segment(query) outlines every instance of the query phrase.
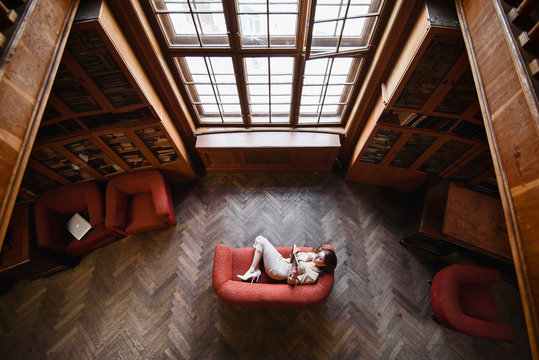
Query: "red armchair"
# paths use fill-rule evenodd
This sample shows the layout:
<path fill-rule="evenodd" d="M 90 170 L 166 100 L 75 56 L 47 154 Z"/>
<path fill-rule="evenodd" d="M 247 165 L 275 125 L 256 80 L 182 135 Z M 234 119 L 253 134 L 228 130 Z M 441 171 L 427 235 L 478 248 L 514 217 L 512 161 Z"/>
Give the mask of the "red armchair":
<path fill-rule="evenodd" d="M 473 336 L 509 342 L 514 342 L 514 332 L 508 327 L 499 323 L 494 294 L 492 284 L 502 280 L 499 270 L 476 266 L 455 264 L 445 268 L 436 274 L 431 284 L 431 302 L 435 317 L 443 324 L 457 331 Z"/>
<path fill-rule="evenodd" d="M 70 256 L 78 256 L 88 252 L 120 238 L 120 236 L 105 228 L 105 209 L 102 192 L 94 181 L 88 181 L 80 183 L 69 184 L 45 193 L 36 200 L 35 209 L 36 241 L 39 247 L 49 249 Z M 67 231 L 66 224 L 70 217 L 78 212 L 88 212 L 90 224 L 95 230 L 80 242 Z"/>
<path fill-rule="evenodd" d="M 276 281 L 269 278 L 261 265 L 262 273 L 257 283 L 242 282 L 236 275 L 245 273 L 252 261 L 255 249 L 253 247 L 230 249 L 226 244 L 218 244 L 215 249 L 212 278 L 214 290 L 220 300 L 227 304 L 252 307 L 302 307 L 315 305 L 326 299 L 332 291 L 334 280 L 334 274 L 321 274 L 315 284 L 291 286 L 282 281 Z M 289 256 L 292 251 L 292 247 L 278 247 L 277 250 L 284 256 Z M 312 248 L 299 247 L 303 251 L 307 251 Z M 329 244 L 324 246 L 333 249 Z"/>
<path fill-rule="evenodd" d="M 155 170 L 146 171 L 121 175 L 110 180 L 107 185 L 106 194 L 106 215 L 105 226 L 123 235 L 140 233 L 170 226 L 176 225 L 175 215 L 170 188 L 160 171 Z"/>

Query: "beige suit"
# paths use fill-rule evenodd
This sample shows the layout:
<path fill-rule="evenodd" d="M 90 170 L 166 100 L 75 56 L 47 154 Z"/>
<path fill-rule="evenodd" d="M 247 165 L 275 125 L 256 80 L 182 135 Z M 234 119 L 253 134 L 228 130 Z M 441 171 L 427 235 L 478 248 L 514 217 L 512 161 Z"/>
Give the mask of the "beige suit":
<path fill-rule="evenodd" d="M 292 273 L 292 265 L 289 258 L 284 258 L 266 238 L 262 236 L 258 236 L 255 240 L 254 246 L 262 255 L 264 262 L 264 268 L 268 276 L 276 280 L 286 280 Z M 314 252 L 299 252 L 296 256 L 298 260 L 298 275 L 296 280 L 296 284 L 310 284 L 315 283 L 319 275 L 319 270 L 312 260 L 316 255 Z"/>

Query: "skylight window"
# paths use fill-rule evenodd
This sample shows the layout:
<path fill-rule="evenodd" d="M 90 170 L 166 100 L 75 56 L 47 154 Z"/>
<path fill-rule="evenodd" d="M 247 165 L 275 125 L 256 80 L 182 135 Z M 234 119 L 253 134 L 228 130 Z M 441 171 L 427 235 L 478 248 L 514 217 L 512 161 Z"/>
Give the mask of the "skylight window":
<path fill-rule="evenodd" d="M 384 0 L 317 0 L 310 1 L 288 0 L 152 0 L 154 13 L 167 46 L 164 50 L 175 64 L 181 82 L 179 86 L 189 100 L 192 114 L 199 126 L 289 126 L 294 127 L 345 126 L 352 94 L 357 86 L 364 58 L 369 55 L 374 30 Z"/>

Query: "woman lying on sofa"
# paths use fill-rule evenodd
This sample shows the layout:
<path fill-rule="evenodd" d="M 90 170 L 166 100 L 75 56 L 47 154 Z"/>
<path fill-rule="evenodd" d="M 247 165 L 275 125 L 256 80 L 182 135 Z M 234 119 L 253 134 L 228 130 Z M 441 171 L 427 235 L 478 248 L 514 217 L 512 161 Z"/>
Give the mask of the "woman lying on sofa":
<path fill-rule="evenodd" d="M 254 254 L 251 266 L 244 275 L 237 275 L 240 279 L 244 280 L 258 281 L 261 271 L 259 268 L 260 260 L 264 258 L 264 268 L 269 277 L 276 280 L 286 280 L 289 285 L 305 284 L 314 284 L 322 272 L 331 273 L 335 268 L 337 264 L 337 259 L 334 251 L 320 246 L 313 248 L 311 252 L 300 252 L 298 248 L 290 258 L 284 258 L 267 239 L 262 236 L 258 236 L 255 240 L 254 246 L 256 250 Z M 297 259 L 297 264 L 291 259 Z"/>

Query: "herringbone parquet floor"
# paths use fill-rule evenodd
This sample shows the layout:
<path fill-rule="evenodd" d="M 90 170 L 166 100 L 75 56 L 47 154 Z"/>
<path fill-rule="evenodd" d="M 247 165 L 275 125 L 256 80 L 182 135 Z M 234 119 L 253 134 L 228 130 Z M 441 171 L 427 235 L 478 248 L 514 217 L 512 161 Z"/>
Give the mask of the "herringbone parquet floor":
<path fill-rule="evenodd" d="M 530 353 L 518 291 L 512 284 L 502 283 L 496 286 L 501 321 L 511 326 L 518 336 L 514 345 L 469 337 L 444 328 L 432 320 L 427 280 L 438 270 L 398 243 L 402 215 L 407 209 L 404 194 L 383 188 L 346 182 L 336 174 L 285 174 L 237 175 L 208 175 L 199 181 L 173 186 L 178 226 L 123 239 L 85 256 L 77 267 L 39 280 L 17 282 L 8 294 L 0 297 L 0 358 L 7 359 L 419 359 L 529 359 Z M 231 307 L 220 302 L 211 288 L 212 254 L 216 244 L 223 242 L 232 247 L 249 246 L 258 234 L 266 235 L 277 247 L 295 243 L 310 246 L 329 241 L 336 248 L 339 260 L 334 289 L 327 301 L 315 307 L 298 309 L 266 309 Z"/>

